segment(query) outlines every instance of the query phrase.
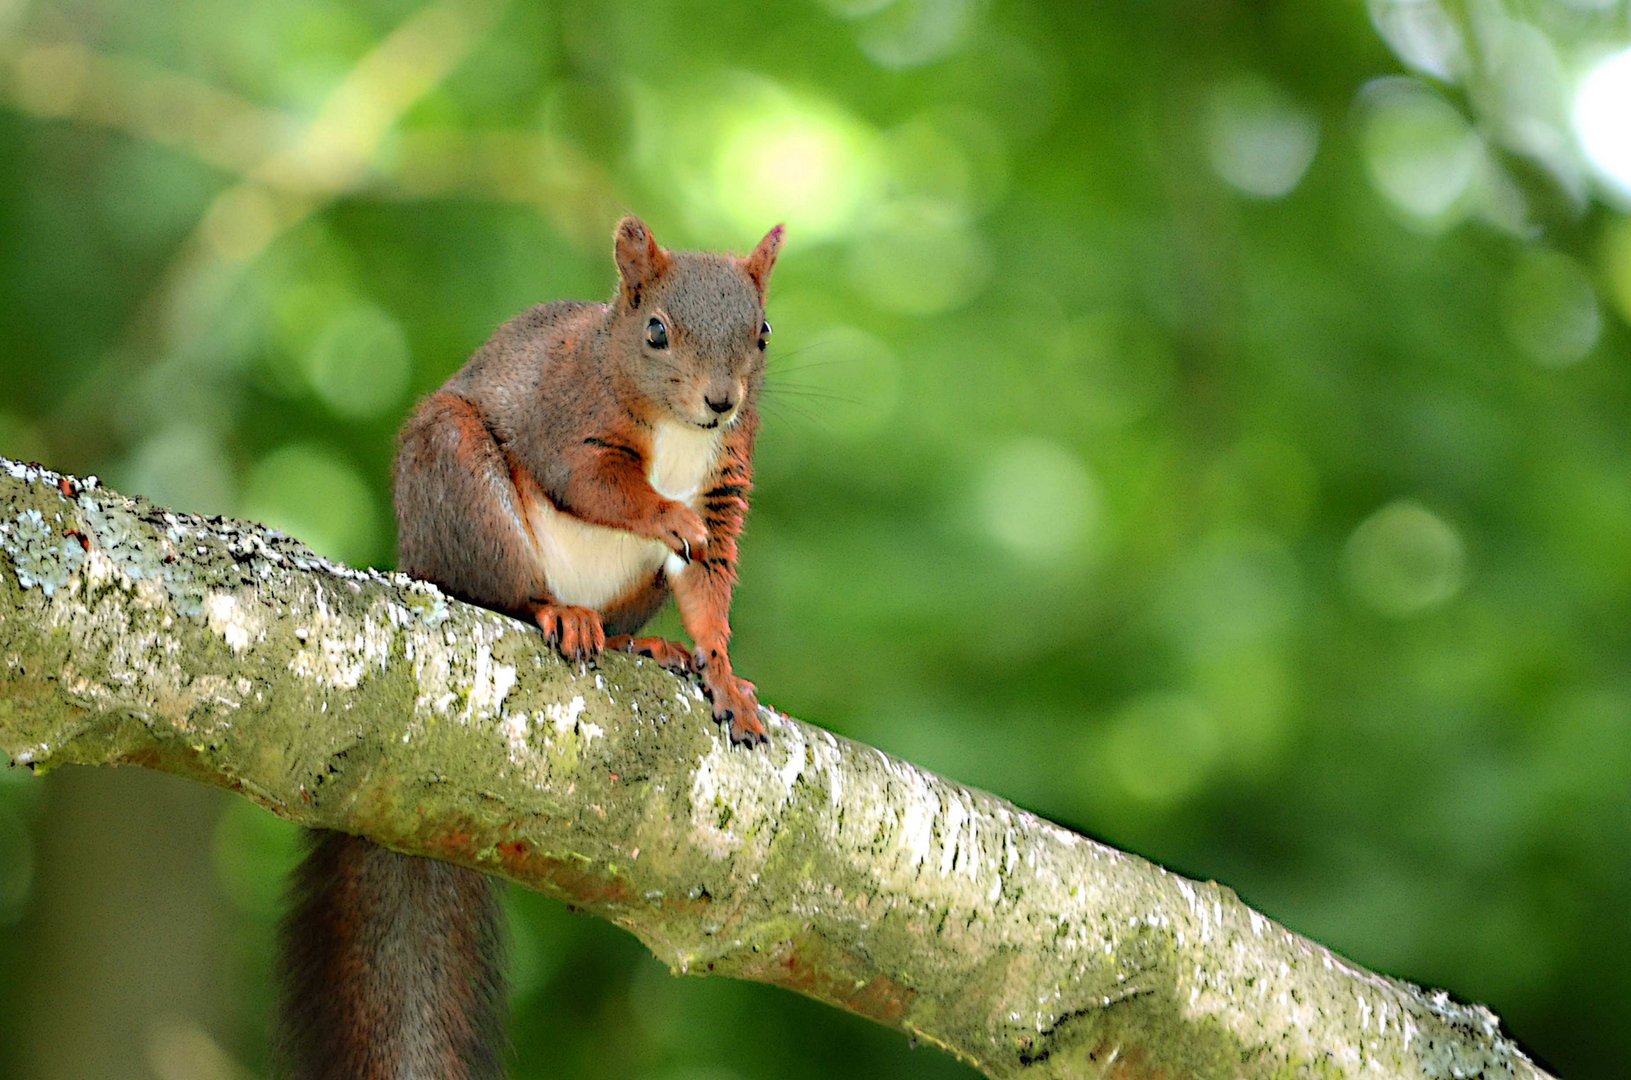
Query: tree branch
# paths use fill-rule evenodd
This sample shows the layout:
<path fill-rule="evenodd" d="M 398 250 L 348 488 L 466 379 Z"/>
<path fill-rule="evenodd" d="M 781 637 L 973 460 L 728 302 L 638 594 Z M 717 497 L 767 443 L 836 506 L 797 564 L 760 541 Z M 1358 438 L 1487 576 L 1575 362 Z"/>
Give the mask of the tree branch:
<path fill-rule="evenodd" d="M 550 656 L 536 631 L 397 575 L 339 567 L 261 526 L 181 515 L 40 469 L 0 460 L 0 741 L 13 765 L 138 764 L 223 786 L 298 824 L 363 833 L 394 848 L 495 872 L 628 928 L 678 972 L 723 974 L 782 985 L 913 1034 L 997 1077 L 1545 1076 L 1504 1038 L 1492 1013 L 1360 969 L 1245 907 L 1225 886 L 1188 881 L 904 762 L 767 710 L 769 749 L 731 749 L 695 686 L 638 659 L 610 655 L 589 671 Z"/>

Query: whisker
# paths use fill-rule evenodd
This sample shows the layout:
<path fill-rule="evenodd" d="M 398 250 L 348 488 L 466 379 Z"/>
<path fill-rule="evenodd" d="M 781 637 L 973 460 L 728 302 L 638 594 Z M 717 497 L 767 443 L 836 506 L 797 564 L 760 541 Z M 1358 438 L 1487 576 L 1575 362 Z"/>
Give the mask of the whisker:
<path fill-rule="evenodd" d="M 774 350 L 767 356 L 767 363 L 772 367 L 783 367 L 788 360 L 818 351 L 818 355 L 825 354 L 831 358 L 820 360 L 821 364 L 832 363 L 852 364 L 861 362 L 861 358 L 857 357 L 851 352 L 840 352 L 841 342 L 830 339 L 819 339 L 796 347 L 784 350 Z"/>
<path fill-rule="evenodd" d="M 763 391 L 768 394 L 831 401 L 858 406 L 862 404 L 862 398 L 811 387 L 776 385 L 767 385 Z"/>
<path fill-rule="evenodd" d="M 816 414 L 812 412 L 785 400 L 773 401 L 767 399 L 761 401 L 761 405 L 769 412 L 782 417 L 796 417 L 803 422 L 827 432 L 831 432 L 831 426 Z"/>
<path fill-rule="evenodd" d="M 828 354 L 832 358 L 824 362 L 853 363 L 858 362 L 858 358 L 848 353 L 835 353 L 835 346 L 829 343 L 816 342 L 790 349 L 770 353 L 766 361 L 772 366 L 782 366 L 789 360 L 805 356 L 813 352 L 818 356 Z"/>
<path fill-rule="evenodd" d="M 798 382 L 783 380 L 774 380 L 764 384 L 768 387 L 801 391 L 805 390 L 821 392 L 833 392 L 833 388 L 826 384 L 815 382 Z"/>
<path fill-rule="evenodd" d="M 773 364 L 783 360 L 803 354 L 814 348 L 820 347 L 825 343 L 818 341 L 814 341 L 789 349 L 776 348 L 770 351 L 767 356 L 767 363 Z"/>
<path fill-rule="evenodd" d="M 834 359 L 813 361 L 790 367 L 775 367 L 767 370 L 767 377 L 773 380 L 781 380 L 790 375 L 803 374 L 830 368 L 835 369 L 842 368 L 854 370 L 859 361 L 852 359 Z"/>

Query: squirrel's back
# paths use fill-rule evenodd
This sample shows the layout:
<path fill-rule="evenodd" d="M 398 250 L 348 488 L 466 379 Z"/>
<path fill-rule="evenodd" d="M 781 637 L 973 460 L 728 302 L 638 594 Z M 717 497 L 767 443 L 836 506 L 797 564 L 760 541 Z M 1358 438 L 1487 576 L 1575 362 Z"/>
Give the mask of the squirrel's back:
<path fill-rule="evenodd" d="M 538 408 L 540 393 L 551 375 L 564 374 L 557 369 L 579 357 L 579 346 L 598 329 L 605 316 L 606 305 L 582 301 L 557 301 L 534 306 L 502 324 L 446 382 L 442 389 L 479 404 L 484 414 L 507 421 L 506 426 L 515 426 L 517 418 L 531 415 Z M 573 372 L 579 378 L 587 373 Z"/>

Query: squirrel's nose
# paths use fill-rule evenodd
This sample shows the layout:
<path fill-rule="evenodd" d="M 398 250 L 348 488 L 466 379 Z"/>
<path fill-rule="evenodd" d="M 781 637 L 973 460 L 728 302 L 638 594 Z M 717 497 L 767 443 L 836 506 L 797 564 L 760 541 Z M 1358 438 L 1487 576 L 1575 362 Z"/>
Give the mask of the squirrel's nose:
<path fill-rule="evenodd" d="M 717 400 L 711 397 L 705 397 L 706 404 L 716 414 L 723 414 L 727 413 L 734 407 L 736 403 L 733 397 L 727 396 Z"/>

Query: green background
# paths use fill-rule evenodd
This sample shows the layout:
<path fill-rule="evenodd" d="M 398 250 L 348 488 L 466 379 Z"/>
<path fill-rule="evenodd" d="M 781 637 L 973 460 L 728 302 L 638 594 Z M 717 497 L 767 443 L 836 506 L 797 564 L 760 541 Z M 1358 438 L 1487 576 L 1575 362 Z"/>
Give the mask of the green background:
<path fill-rule="evenodd" d="M 1569 117 L 1574 93 L 1594 61 L 1631 41 L 1631 5 L 1613 0 L 1329 3 L 1191 0 L 1113 5 L 964 0 L 637 4 L 0 0 L 0 449 L 184 509 L 264 519 L 351 563 L 391 564 L 388 467 L 396 423 L 504 319 L 540 299 L 610 295 L 612 223 L 637 210 L 668 246 L 747 249 L 777 220 L 789 230 L 772 288 L 773 360 L 735 623 L 737 667 L 775 704 L 1192 875 L 1225 881 L 1265 913 L 1369 966 L 1490 1004 L 1524 1045 L 1569 1078 L 1620 1076 L 1631 1051 L 1631 226 L 1627 198 L 1587 167 Z M 62 772 L 42 782 L 10 770 L 0 785 L 0 1076 L 207 1078 L 264 1074 L 271 936 L 294 831 L 238 800 L 156 776 Z M 673 977 L 621 933 L 514 889 L 516 1076 L 703 1078 L 970 1076 L 934 1051 L 774 989 Z"/>

